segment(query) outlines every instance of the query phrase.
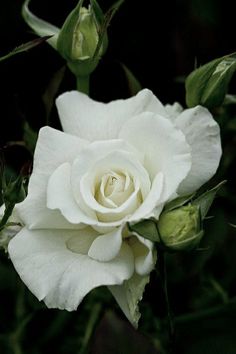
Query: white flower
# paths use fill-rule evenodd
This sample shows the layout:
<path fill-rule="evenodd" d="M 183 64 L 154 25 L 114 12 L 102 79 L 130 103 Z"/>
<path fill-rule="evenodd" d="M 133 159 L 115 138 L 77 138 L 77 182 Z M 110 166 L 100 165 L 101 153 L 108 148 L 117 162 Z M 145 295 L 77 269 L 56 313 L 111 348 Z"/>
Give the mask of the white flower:
<path fill-rule="evenodd" d="M 158 217 L 165 203 L 179 194 L 188 194 L 196 190 L 215 173 L 221 156 L 221 147 L 218 126 L 207 109 L 200 106 L 180 112 L 179 107 L 165 108 L 150 90 L 144 90 L 131 99 L 114 101 L 107 104 L 96 102 L 80 92 L 65 93 L 57 99 L 57 106 L 64 133 L 48 127 L 41 128 L 34 157 L 34 168 L 30 180 L 27 198 L 17 208 L 26 227 L 10 242 L 9 253 L 15 267 L 22 279 L 39 300 L 44 300 L 48 307 L 75 310 L 84 297 L 91 289 L 103 285 L 107 285 L 130 321 L 136 326 L 139 316 L 137 304 L 141 297 L 149 275 L 154 266 L 155 256 L 152 243 L 144 238 L 130 234 L 126 226 L 127 221 L 132 222 L 151 217 Z"/>

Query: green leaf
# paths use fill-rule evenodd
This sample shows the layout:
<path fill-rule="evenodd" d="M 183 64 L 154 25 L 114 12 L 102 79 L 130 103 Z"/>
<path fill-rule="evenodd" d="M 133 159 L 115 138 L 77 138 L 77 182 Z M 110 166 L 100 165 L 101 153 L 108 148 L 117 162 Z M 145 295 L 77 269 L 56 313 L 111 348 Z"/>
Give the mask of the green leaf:
<path fill-rule="evenodd" d="M 188 107 L 193 107 L 199 104 L 210 108 L 214 107 L 219 106 L 223 103 L 225 96 L 227 92 L 229 83 L 236 69 L 236 53 L 232 53 L 232 54 L 216 59 L 200 67 L 195 70 L 187 77 L 185 87 L 186 85 L 186 102 Z"/>
<path fill-rule="evenodd" d="M 197 198 L 192 202 L 192 205 L 195 205 L 200 207 L 200 210 L 202 219 L 205 218 L 206 214 L 207 214 L 216 195 L 219 190 L 226 182 L 227 181 L 223 181 L 210 190 L 204 193 Z"/>
<path fill-rule="evenodd" d="M 121 63 L 121 65 L 124 71 L 127 81 L 131 97 L 137 94 L 142 88 L 142 86 L 138 80 L 130 70 L 125 64 Z"/>
<path fill-rule="evenodd" d="M 45 36 L 47 37 L 38 38 L 34 40 L 28 42 L 17 47 L 12 51 L 6 55 L 0 58 L 0 62 L 10 58 L 11 57 L 17 54 L 19 54 L 29 50 L 41 44 L 50 38 L 50 36 Z"/>
<path fill-rule="evenodd" d="M 160 239 L 155 220 L 149 219 L 148 220 L 144 220 L 135 224 L 128 224 L 129 230 L 134 232 L 141 236 L 154 242 L 156 242 L 160 241 Z"/>
<path fill-rule="evenodd" d="M 135 328 L 137 328 L 139 320 L 141 316 L 139 309 L 139 303 L 142 299 L 144 290 L 150 279 L 149 275 L 144 276 L 140 276 L 140 275 L 136 273 L 129 279 L 124 281 L 123 285 L 117 285 L 109 286 L 109 289 L 114 296 L 117 300 L 119 305 L 120 305 L 126 316 Z"/>
<path fill-rule="evenodd" d="M 29 125 L 26 121 L 24 125 L 24 130 L 23 139 L 25 143 L 26 146 L 33 155 L 33 153 L 35 148 L 38 135 Z"/>
<path fill-rule="evenodd" d="M 49 36 L 52 37 L 48 39 L 48 42 L 55 50 L 57 46 L 57 40 L 60 29 L 57 27 L 41 19 L 36 16 L 29 10 L 28 6 L 30 2 L 30 0 L 26 0 L 23 5 L 22 10 L 22 15 L 25 21 L 34 31 L 37 34 L 41 37 Z"/>

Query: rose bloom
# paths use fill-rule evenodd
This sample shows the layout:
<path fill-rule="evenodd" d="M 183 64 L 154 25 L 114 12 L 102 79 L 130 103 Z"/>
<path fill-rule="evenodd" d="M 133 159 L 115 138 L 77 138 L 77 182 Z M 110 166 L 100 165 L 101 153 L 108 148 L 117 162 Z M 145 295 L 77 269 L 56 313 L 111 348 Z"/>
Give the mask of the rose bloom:
<path fill-rule="evenodd" d="M 43 300 L 49 308 L 65 309 L 69 311 L 75 310 L 84 297 L 91 289 L 103 285 L 107 285 L 127 317 L 136 327 L 139 317 L 138 304 L 155 263 L 156 257 L 152 242 L 129 231 L 127 222 L 134 223 L 151 217 L 158 218 L 166 202 L 179 196 L 192 193 L 212 177 L 218 166 L 221 154 L 219 128 L 207 109 L 200 106 L 184 110 L 177 104 L 165 106 L 146 88 L 133 97 L 125 100 L 117 100 L 106 104 L 94 101 L 84 94 L 74 91 L 61 95 L 56 102 L 64 133 L 46 126 L 40 130 L 35 152 L 33 172 L 30 179 L 27 198 L 17 206 L 17 210 L 25 226 L 9 243 L 9 253 L 12 261 L 22 280 L 39 300 Z"/>

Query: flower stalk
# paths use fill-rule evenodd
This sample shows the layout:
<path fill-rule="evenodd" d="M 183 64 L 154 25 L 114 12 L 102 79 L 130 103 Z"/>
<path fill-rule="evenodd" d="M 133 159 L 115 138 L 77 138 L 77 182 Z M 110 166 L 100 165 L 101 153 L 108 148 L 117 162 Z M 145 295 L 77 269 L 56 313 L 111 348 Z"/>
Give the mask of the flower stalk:
<path fill-rule="evenodd" d="M 89 75 L 87 76 L 77 76 L 76 79 L 76 86 L 78 91 L 86 94 L 89 95 L 90 81 L 90 77 Z"/>
<path fill-rule="evenodd" d="M 166 252 L 161 247 L 157 247 L 158 249 L 158 257 L 157 259 L 158 271 L 160 278 L 164 297 L 166 309 L 168 325 L 169 346 L 169 353 L 172 354 L 174 353 L 175 333 L 175 330 L 174 319 L 170 304 L 168 292 L 168 282 L 166 264 Z"/>

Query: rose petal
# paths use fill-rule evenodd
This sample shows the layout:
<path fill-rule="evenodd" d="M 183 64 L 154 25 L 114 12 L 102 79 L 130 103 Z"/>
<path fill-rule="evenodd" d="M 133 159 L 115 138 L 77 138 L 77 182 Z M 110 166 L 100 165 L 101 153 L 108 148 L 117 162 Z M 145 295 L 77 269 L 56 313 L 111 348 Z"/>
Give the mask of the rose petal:
<path fill-rule="evenodd" d="M 133 214 L 129 219 L 130 222 L 138 221 L 141 219 L 153 217 L 154 215 L 157 219 L 163 207 L 163 198 L 162 196 L 164 192 L 164 178 L 163 173 L 159 172 L 155 177 L 150 191 L 146 198 L 140 206 Z"/>
<path fill-rule="evenodd" d="M 30 228 L 74 228 L 74 225 L 70 223 L 63 217 L 59 211 L 49 210 L 46 206 L 46 195 L 48 179 L 54 170 L 60 165 L 65 162 L 69 162 L 73 161 L 80 151 L 87 145 L 86 141 L 45 126 L 40 131 L 35 151 L 33 172 L 30 179 L 28 189 L 28 196 L 24 201 L 16 206 L 16 208 L 22 221 Z"/>
<path fill-rule="evenodd" d="M 174 119 L 178 116 L 179 116 L 180 113 L 183 112 L 183 108 L 178 102 L 174 102 L 174 104 L 167 104 L 165 105 L 165 109 L 168 115 L 168 118 Z"/>
<path fill-rule="evenodd" d="M 135 150 L 123 141 L 121 140 L 112 140 L 110 141 L 103 141 L 92 143 L 80 153 L 79 157 L 75 160 L 72 166 L 72 171 L 71 180 L 73 192 L 76 201 L 80 208 L 84 213 L 86 217 L 90 217 L 91 221 L 85 220 L 91 225 L 99 225 L 99 221 L 94 220 L 93 210 L 103 213 L 116 213 L 115 209 L 107 208 L 97 203 L 94 198 L 96 179 L 102 178 L 103 174 L 113 168 L 117 168 L 121 169 L 126 167 L 131 171 L 130 174 L 140 181 L 140 189 L 144 198 L 145 198 L 149 191 L 150 187 L 150 181 L 147 173 L 134 152 Z M 117 223 L 111 216 L 110 222 L 101 222 L 100 226 L 114 227 L 120 225 L 119 216 Z M 124 205 L 117 209 L 117 213 L 122 212 L 122 208 L 126 207 L 125 202 Z M 91 185 L 85 184 L 88 175 L 89 181 L 92 177 Z M 83 179 L 85 185 L 81 185 Z M 129 206 L 127 200 L 127 207 L 131 207 Z M 79 222 L 83 222 L 82 218 Z"/>
<path fill-rule="evenodd" d="M 179 185 L 189 172 L 191 165 L 191 158 L 189 145 L 188 145 L 182 132 L 175 127 L 169 120 L 154 113 L 144 113 L 129 120 L 122 128 L 120 132 L 119 137 L 123 139 L 132 145 L 138 150 L 145 151 L 145 159 L 144 166 L 149 172 L 152 180 L 160 172 L 162 172 L 164 176 L 164 193 L 161 195 L 164 202 L 172 196 L 176 191 Z"/>
<path fill-rule="evenodd" d="M 106 262 L 110 261 L 116 257 L 120 251 L 120 250 L 122 243 L 122 227 L 120 227 L 104 235 L 98 236 L 93 242 L 88 252 L 89 256 L 94 259 L 102 262 Z"/>
<path fill-rule="evenodd" d="M 89 250 L 93 242 L 99 235 L 96 231 L 89 227 L 85 227 L 82 232 L 77 233 L 71 237 L 66 241 L 66 247 L 71 251 L 78 254 L 88 255 Z"/>
<path fill-rule="evenodd" d="M 46 304 L 49 308 L 54 308 L 65 309 L 69 311 L 75 310 L 86 294 L 94 288 L 103 285 L 109 285 L 122 284 L 124 280 L 128 279 L 132 276 L 134 269 L 134 265 L 132 251 L 128 245 L 122 245 L 120 252 L 117 257 L 110 262 L 98 262 L 85 255 L 72 252 L 67 248 L 66 243 L 72 236 L 76 236 L 79 231 L 66 231 L 38 230 L 30 231 L 25 228 L 9 243 L 9 251 L 10 257 L 17 271 L 24 282 L 35 296 L 40 300 L 44 300 Z"/>
<path fill-rule="evenodd" d="M 174 121 L 177 127 L 182 130 L 191 149 L 192 161 L 192 166 L 190 171 L 187 176 L 181 184 L 178 190 L 178 193 L 183 195 L 190 194 L 195 191 L 212 177 L 215 173 L 219 164 L 222 152 L 221 147 L 219 126 L 213 118 L 210 112 L 206 108 L 199 106 L 183 111 Z"/>
<path fill-rule="evenodd" d="M 165 109 L 159 100 L 155 97 L 151 91 L 144 89 L 135 96 L 125 100 L 117 100 L 106 104 L 92 100 L 86 95 L 76 91 L 65 93 L 57 98 L 56 103 L 63 128 L 64 131 L 81 137 L 91 141 L 112 139 L 116 139 L 120 130 L 124 123 L 134 116 L 145 111 L 154 111 L 162 115 L 166 115 Z"/>
<path fill-rule="evenodd" d="M 149 241 L 149 240 L 139 236 L 140 235 L 135 235 L 128 239 L 128 242 L 133 252 L 135 261 L 135 269 L 136 273 L 142 276 L 149 274 L 154 268 L 156 260 L 155 253 L 153 252 L 154 248 L 153 242 Z"/>
<path fill-rule="evenodd" d="M 81 221 L 84 223 L 88 223 L 92 220 L 90 218 L 86 218 L 86 216 L 81 210 L 74 199 L 72 191 L 71 180 L 71 165 L 68 163 L 64 163 L 57 168 L 53 173 L 49 179 L 47 189 L 47 207 L 50 209 L 59 209 L 64 217 L 71 223 L 80 223 Z M 96 214 L 95 217 L 96 220 Z"/>
<path fill-rule="evenodd" d="M 91 168 L 86 175 L 81 178 L 79 187 L 75 186 L 79 182 L 79 178 L 73 179 L 73 181 L 76 181 L 74 188 L 75 193 L 80 192 L 80 197 L 76 197 L 79 205 L 82 198 L 86 205 L 90 210 L 94 210 L 99 214 L 98 218 L 102 221 L 113 221 L 121 219 L 125 216 L 131 215 L 137 208 L 141 202 L 140 198 L 145 199 L 150 189 L 150 182 L 149 177 L 146 171 L 133 154 L 118 150 L 109 154 L 104 158 L 100 160 L 94 165 L 91 166 Z M 105 207 L 98 202 L 95 198 L 95 190 L 94 192 L 95 179 L 101 180 L 103 175 L 110 170 L 118 170 L 122 172 L 127 172 L 134 178 L 134 190 L 124 203 L 116 208 Z M 83 171 L 78 166 L 80 162 L 78 158 L 76 165 L 76 171 Z"/>

